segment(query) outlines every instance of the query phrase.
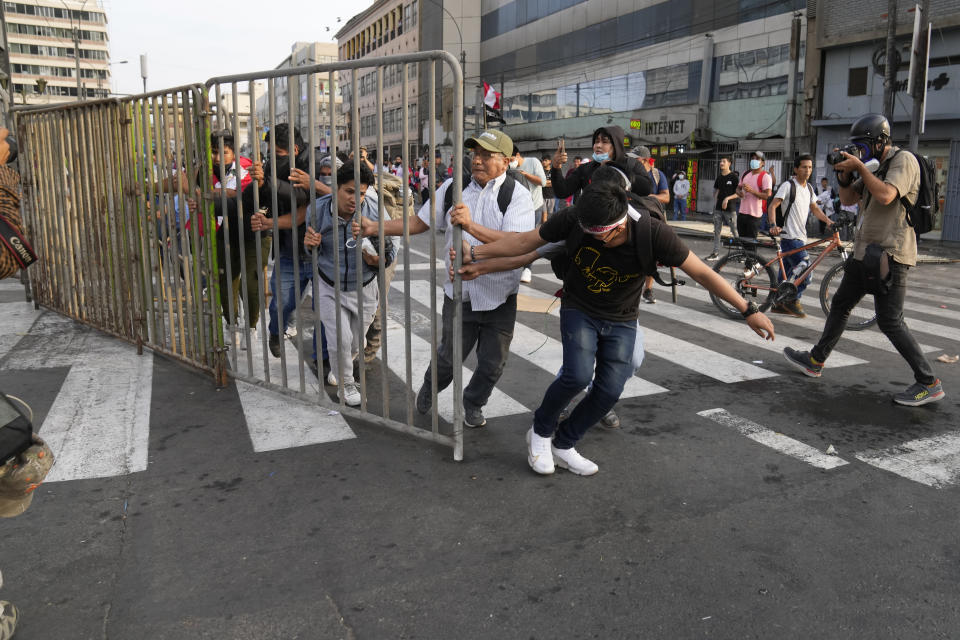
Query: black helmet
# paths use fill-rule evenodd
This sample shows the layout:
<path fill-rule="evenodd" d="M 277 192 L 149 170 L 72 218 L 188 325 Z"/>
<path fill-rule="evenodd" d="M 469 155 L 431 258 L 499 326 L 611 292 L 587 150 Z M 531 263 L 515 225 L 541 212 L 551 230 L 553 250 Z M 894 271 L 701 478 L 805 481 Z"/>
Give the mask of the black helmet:
<path fill-rule="evenodd" d="M 886 117 L 881 114 L 872 113 L 861 116 L 851 126 L 849 138 L 852 140 L 863 139 L 882 140 L 889 140 L 891 136 L 891 130 L 890 125 Z"/>

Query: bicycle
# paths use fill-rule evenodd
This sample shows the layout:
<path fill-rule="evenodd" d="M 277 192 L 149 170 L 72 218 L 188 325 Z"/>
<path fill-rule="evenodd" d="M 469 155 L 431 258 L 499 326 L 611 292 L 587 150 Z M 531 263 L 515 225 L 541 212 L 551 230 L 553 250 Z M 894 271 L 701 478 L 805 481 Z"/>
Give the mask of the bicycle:
<path fill-rule="evenodd" d="M 828 254 L 835 250 L 839 253 L 841 261 L 828 270 L 820 286 L 819 296 L 821 308 L 825 314 L 829 314 L 832 296 L 842 280 L 849 254 L 839 238 L 841 229 L 853 227 L 855 223 L 853 215 L 839 215 L 833 226 L 832 236 L 814 241 L 792 250 L 782 252 L 779 238 L 774 238 L 777 250 L 776 258 L 768 260 L 746 249 L 743 241 L 717 262 L 713 270 L 728 281 L 741 296 L 748 300 L 765 296 L 763 302 L 758 304 L 761 311 L 766 311 L 775 305 L 796 299 L 799 284 L 808 279 L 812 280 L 812 273 Z M 825 245 L 824 249 L 800 273 L 779 283 L 777 266 L 783 272 L 783 257 Z M 875 309 L 861 300 L 851 311 L 847 327 L 853 330 L 862 330 L 873 326 L 877 321 Z M 731 318 L 740 319 L 741 315 L 737 309 L 711 292 L 710 298 L 718 309 Z"/>

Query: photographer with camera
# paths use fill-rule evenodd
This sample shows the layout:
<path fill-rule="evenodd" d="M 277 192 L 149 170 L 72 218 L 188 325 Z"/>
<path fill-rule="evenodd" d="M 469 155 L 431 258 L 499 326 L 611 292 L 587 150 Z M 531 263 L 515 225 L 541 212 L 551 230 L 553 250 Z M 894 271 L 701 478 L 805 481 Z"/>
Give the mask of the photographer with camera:
<path fill-rule="evenodd" d="M 903 307 L 909 267 L 916 264 L 917 250 L 916 235 L 908 220 L 904 199 L 912 205 L 917 199 L 921 183 L 919 162 L 912 154 L 892 145 L 890 123 L 881 114 L 867 114 L 854 121 L 850 133 L 851 144 L 828 155 L 827 159 L 836 171 L 841 203 L 847 205 L 859 202 L 861 219 L 855 234 L 853 255 L 846 264 L 842 280 L 834 296 L 819 342 L 809 351 L 800 352 L 790 348 L 784 349 L 784 356 L 791 365 L 810 377 L 820 377 L 824 363 L 844 331 L 850 311 L 867 293 L 873 294 L 879 327 L 913 370 L 916 382 L 904 391 L 893 396 L 893 402 L 908 406 L 917 406 L 941 400 L 945 395 L 940 381 L 904 322 Z"/>

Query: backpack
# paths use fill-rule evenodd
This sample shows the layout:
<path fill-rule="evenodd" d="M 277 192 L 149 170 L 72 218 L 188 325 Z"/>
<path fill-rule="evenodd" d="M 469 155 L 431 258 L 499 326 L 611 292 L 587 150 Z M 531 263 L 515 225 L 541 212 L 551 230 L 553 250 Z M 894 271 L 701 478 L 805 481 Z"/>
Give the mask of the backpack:
<path fill-rule="evenodd" d="M 788 199 L 781 202 L 776 214 L 776 226 L 783 228 L 786 218 L 791 210 L 796 198 L 796 184 L 793 179 L 789 179 L 788 182 L 790 186 Z M 811 195 L 811 202 L 815 202 L 816 198 L 812 185 L 808 181 L 807 187 Z"/>
<path fill-rule="evenodd" d="M 641 215 L 639 219 L 630 219 L 632 230 L 631 236 L 643 276 L 652 276 L 661 286 L 670 286 L 683 283 L 676 280 L 670 282 L 663 281 L 657 269 L 657 262 L 653 253 L 652 234 L 650 230 L 650 218 L 656 218 L 661 221 L 665 220 L 662 203 L 653 196 L 639 196 L 628 193 L 628 198 L 631 204 L 638 205 L 640 210 L 646 212 L 647 216 Z M 579 225 L 575 225 L 566 240 L 567 252 L 550 259 L 551 268 L 557 278 L 563 279 L 573 259 L 574 252 L 570 248 L 578 249 L 582 244 L 583 230 Z"/>
<path fill-rule="evenodd" d="M 505 214 L 511 201 L 516 184 L 516 180 L 512 177 L 509 171 L 501 185 L 497 197 L 497 201 L 501 214 Z M 444 214 L 453 206 L 453 191 L 451 187 L 447 187 L 444 197 Z M 462 189 L 467 188 L 471 179 L 470 175 L 463 175 Z"/>
<path fill-rule="evenodd" d="M 928 158 L 907 150 L 917 161 L 920 169 L 920 182 L 916 202 L 911 204 L 905 196 L 901 196 L 900 201 L 905 209 L 906 220 L 918 236 L 933 229 L 933 216 L 939 209 L 939 200 L 935 178 L 935 169 Z M 888 162 L 886 167 L 882 169 L 882 174 L 878 170 L 878 178 L 884 179 L 889 166 Z M 897 153 L 905 150 L 900 149 Z"/>

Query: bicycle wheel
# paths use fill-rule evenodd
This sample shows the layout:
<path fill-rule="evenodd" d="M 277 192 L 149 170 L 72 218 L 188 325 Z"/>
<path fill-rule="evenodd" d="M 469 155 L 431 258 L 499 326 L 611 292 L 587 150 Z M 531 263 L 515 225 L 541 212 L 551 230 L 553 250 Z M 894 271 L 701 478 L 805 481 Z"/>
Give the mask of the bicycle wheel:
<path fill-rule="evenodd" d="M 862 330 L 873 326 L 877 320 L 872 296 L 864 296 L 851 311 L 848 319 L 847 328 L 854 330 Z M 821 307 L 825 314 L 829 314 L 832 299 L 843 278 L 845 262 L 841 262 L 830 269 L 822 281 L 820 289 L 820 301 Z"/>
<path fill-rule="evenodd" d="M 777 286 L 777 277 L 772 267 L 761 263 L 757 263 L 755 259 L 742 252 L 734 252 L 720 259 L 713 269 L 742 296 L 748 301 L 753 301 L 759 305 L 767 303 L 775 293 Z M 743 318 L 739 310 L 711 292 L 710 297 L 715 306 L 728 317 L 736 319 Z M 754 273 L 748 277 L 743 276 L 748 263 L 748 259 L 753 268 Z"/>

